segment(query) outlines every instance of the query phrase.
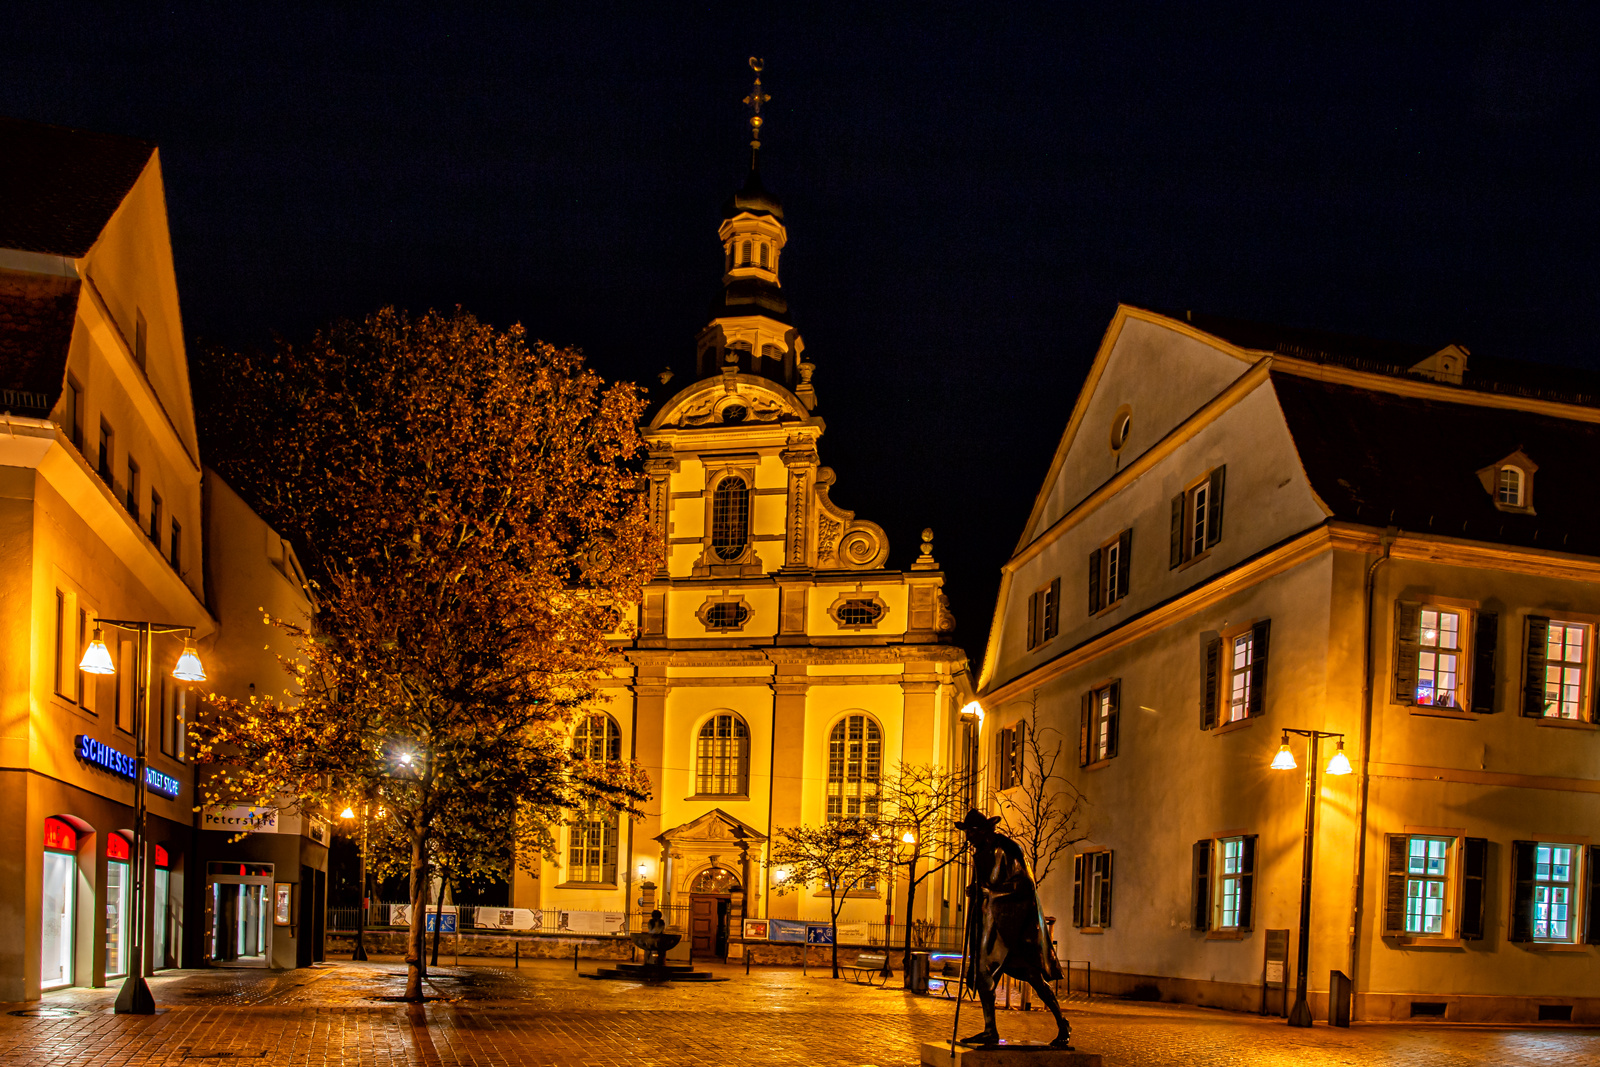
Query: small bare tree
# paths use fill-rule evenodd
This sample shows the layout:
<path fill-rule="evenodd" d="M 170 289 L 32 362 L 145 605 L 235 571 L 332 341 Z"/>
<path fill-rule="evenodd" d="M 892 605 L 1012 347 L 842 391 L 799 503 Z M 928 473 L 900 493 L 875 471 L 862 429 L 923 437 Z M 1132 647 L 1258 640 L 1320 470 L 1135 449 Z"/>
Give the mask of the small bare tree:
<path fill-rule="evenodd" d="M 856 889 L 868 889 L 885 868 L 890 855 L 884 824 L 856 819 L 829 820 L 821 825 L 789 827 L 778 830 L 769 865 L 782 877 L 775 890 L 780 895 L 820 884 L 829 894 L 832 931 L 832 976 L 838 979 L 838 917 L 849 894 Z"/>
<path fill-rule="evenodd" d="M 966 846 L 955 826 L 963 813 L 959 809 L 969 781 L 964 770 L 933 765 L 900 764 L 884 783 L 884 801 L 892 819 L 891 846 L 897 842 L 895 864 L 906 869 L 907 895 L 902 971 L 908 983 L 912 945 L 914 904 L 920 884 L 959 858 Z"/>
<path fill-rule="evenodd" d="M 1062 772 L 1066 740 L 1060 730 L 1040 726 L 1037 689 L 1029 697 L 1030 714 L 1026 724 L 1017 785 L 992 794 L 1006 832 L 1017 841 L 1032 869 L 1036 885 L 1042 885 L 1064 853 L 1089 836 L 1085 809 L 1088 800 Z"/>

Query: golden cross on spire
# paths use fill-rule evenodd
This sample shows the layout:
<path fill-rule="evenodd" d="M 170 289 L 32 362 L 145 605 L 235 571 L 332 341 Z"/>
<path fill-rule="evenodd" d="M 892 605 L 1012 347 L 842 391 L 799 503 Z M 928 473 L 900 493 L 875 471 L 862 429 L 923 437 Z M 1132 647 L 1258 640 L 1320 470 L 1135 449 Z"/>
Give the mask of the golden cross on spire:
<path fill-rule="evenodd" d="M 752 132 L 752 170 L 756 168 L 758 151 L 760 147 L 760 134 L 763 121 L 761 114 L 762 105 L 772 99 L 763 91 L 760 74 L 764 67 L 764 60 L 753 56 L 749 60 L 749 65 L 756 74 L 752 92 L 742 101 L 753 110 L 749 121 Z"/>

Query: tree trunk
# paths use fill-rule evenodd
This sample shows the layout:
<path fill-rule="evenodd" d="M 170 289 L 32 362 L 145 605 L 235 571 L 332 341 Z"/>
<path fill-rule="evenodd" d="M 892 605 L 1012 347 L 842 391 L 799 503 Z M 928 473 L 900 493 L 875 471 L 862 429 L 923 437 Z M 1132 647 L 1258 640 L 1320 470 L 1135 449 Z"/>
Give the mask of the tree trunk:
<path fill-rule="evenodd" d="M 419 818 L 413 822 L 411 834 L 410 895 L 410 925 L 406 958 L 408 969 L 404 999 L 413 1002 L 423 1002 L 423 981 L 426 975 L 425 942 L 425 925 L 428 868 L 425 829 Z"/>
<path fill-rule="evenodd" d="M 911 969 L 912 935 L 913 910 L 917 886 L 915 875 L 915 854 L 910 869 L 910 876 L 907 881 L 907 899 L 902 967 L 903 983 L 906 988 L 910 987 Z"/>
<path fill-rule="evenodd" d="M 435 915 L 435 928 L 433 936 L 431 959 L 431 966 L 438 967 L 438 961 L 442 921 L 442 908 L 448 885 L 448 878 L 441 873 L 441 883 L 437 900 Z"/>
<path fill-rule="evenodd" d="M 832 977 L 838 980 L 841 976 L 838 958 L 838 915 L 841 907 L 830 898 L 832 941 L 831 949 L 832 961 Z"/>

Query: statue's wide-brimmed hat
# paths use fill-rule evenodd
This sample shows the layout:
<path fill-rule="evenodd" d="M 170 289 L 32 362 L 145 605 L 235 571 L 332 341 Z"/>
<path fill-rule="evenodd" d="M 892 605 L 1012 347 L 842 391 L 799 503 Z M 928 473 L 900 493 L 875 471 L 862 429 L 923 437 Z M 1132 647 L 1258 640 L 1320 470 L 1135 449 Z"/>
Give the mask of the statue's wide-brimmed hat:
<path fill-rule="evenodd" d="M 956 824 L 956 828 L 971 833 L 991 833 L 1000 821 L 999 817 L 986 817 L 976 809 L 972 809 Z"/>

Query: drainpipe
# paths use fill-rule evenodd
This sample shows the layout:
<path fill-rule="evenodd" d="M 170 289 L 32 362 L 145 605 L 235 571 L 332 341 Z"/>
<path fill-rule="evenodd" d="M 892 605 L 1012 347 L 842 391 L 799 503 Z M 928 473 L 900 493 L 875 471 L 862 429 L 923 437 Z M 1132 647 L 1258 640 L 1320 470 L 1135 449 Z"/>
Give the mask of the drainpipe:
<path fill-rule="evenodd" d="M 1362 715 L 1360 727 L 1356 854 L 1353 880 L 1348 969 L 1351 986 L 1351 1018 L 1355 1019 L 1355 1009 L 1363 914 L 1371 751 L 1371 737 L 1374 700 L 1373 687 L 1376 655 L 1373 646 L 1376 572 L 1381 565 L 1389 560 L 1392 546 L 1400 531 L 1391 525 L 1380 538 L 1380 552 L 1367 569 L 1364 588 L 1364 616 Z"/>

